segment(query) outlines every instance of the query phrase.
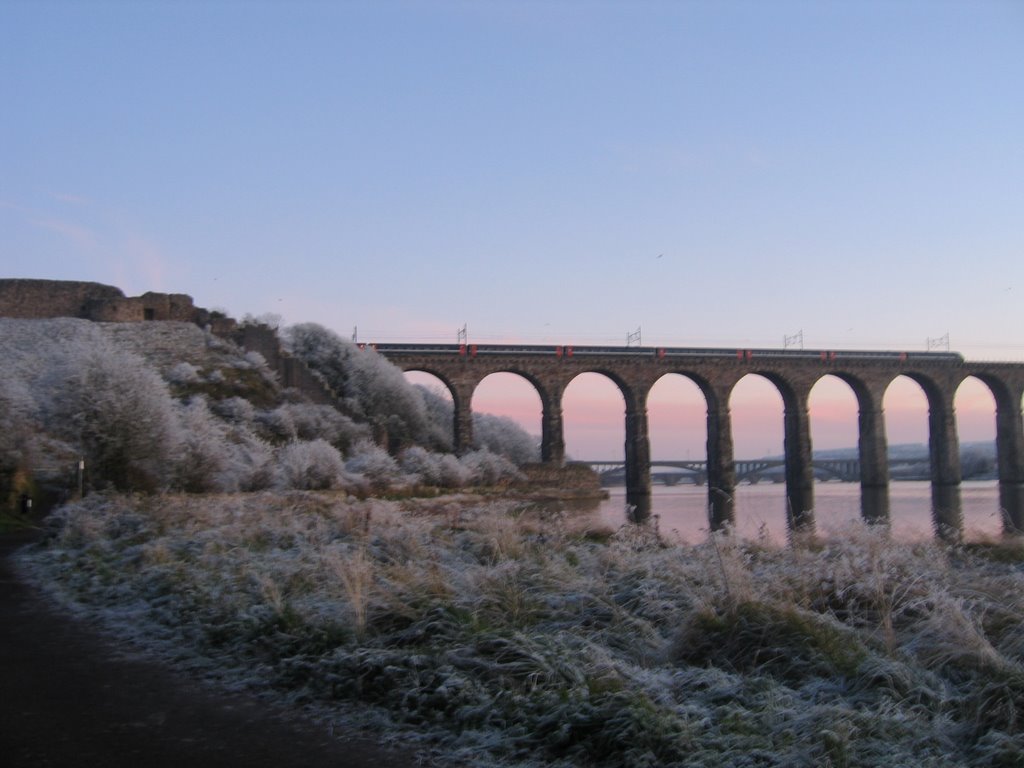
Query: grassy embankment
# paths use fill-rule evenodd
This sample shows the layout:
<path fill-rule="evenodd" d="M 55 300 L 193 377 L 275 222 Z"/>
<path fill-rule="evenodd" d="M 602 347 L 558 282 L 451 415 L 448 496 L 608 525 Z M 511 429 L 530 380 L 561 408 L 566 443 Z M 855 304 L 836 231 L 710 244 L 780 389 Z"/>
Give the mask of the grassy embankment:
<path fill-rule="evenodd" d="M 455 497 L 427 500 L 361 500 L 330 493 L 293 492 L 226 496 L 94 497 L 56 513 L 46 543 L 24 557 L 25 569 L 64 600 L 104 616 L 119 631 L 183 664 L 229 683 L 272 691 L 292 703 L 402 731 L 448 756 L 473 764 L 635 766 L 1024 766 L 1024 551 L 1017 542 L 948 549 L 934 543 L 895 544 L 879 532 L 854 527 L 844 537 L 806 548 L 778 549 L 718 536 L 699 546 L 678 547 L 645 529 L 599 530 L 578 519 L 528 506 Z"/>

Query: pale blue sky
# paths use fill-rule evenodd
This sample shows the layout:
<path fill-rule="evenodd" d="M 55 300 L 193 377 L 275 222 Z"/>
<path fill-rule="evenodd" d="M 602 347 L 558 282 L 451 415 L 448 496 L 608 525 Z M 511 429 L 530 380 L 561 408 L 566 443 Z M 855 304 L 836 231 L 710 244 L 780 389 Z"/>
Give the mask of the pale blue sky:
<path fill-rule="evenodd" d="M 367 340 L 449 340 L 467 322 L 471 339 L 607 344 L 640 327 L 646 344 L 774 346 L 802 328 L 807 346 L 917 348 L 948 331 L 953 346 L 972 357 L 1024 359 L 1024 2 L 176 2 L 0 2 L 0 273 L 6 276 L 97 280 L 133 294 L 153 289 L 191 293 L 199 304 L 241 314 L 281 313 L 287 323 L 311 320 Z"/>

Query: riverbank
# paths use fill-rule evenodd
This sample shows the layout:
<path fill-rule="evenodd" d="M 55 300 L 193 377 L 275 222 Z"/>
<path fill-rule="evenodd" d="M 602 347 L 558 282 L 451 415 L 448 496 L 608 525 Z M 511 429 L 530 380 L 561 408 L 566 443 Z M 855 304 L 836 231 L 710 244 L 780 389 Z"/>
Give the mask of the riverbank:
<path fill-rule="evenodd" d="M 972 767 L 1021 764 L 1020 725 L 1024 720 L 1024 551 L 1014 542 L 949 549 L 932 542 L 893 543 L 880 532 L 853 526 L 844 537 L 790 549 L 717 536 L 697 546 L 677 547 L 648 527 L 595 528 L 594 519 L 512 501 L 486 504 L 469 497 L 391 501 L 351 499 L 342 494 L 296 492 L 217 496 L 95 497 L 57 512 L 45 546 L 21 557 L 21 567 L 61 602 L 194 677 L 269 697 L 288 709 L 334 713 L 427 747 L 448 764 L 460 760 L 472 766 L 637 766 L 832 765 Z"/>

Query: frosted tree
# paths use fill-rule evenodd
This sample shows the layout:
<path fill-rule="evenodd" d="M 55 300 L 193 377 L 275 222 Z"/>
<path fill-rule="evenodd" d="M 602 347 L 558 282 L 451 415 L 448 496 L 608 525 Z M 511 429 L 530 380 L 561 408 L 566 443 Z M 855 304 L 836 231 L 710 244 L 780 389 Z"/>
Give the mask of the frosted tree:
<path fill-rule="evenodd" d="M 456 457 L 449 453 L 440 454 L 431 452 L 421 446 L 413 446 L 402 451 L 398 458 L 400 468 L 405 472 L 419 478 L 420 482 L 440 487 L 461 487 L 471 481 L 471 471 Z"/>
<path fill-rule="evenodd" d="M 363 476 L 375 487 L 382 488 L 392 484 L 401 479 L 402 474 L 398 464 L 388 453 L 370 440 L 363 440 L 354 445 L 350 454 L 345 463 L 345 469 L 349 472 Z"/>
<path fill-rule="evenodd" d="M 47 425 L 50 430 L 79 446 L 85 457 L 93 484 L 109 484 L 121 489 L 154 490 L 169 483 L 173 474 L 173 463 L 182 442 L 173 400 L 163 379 L 140 357 L 120 350 L 104 340 L 96 339 L 91 342 L 74 346 L 53 370 L 48 379 Z"/>
<path fill-rule="evenodd" d="M 344 453 L 356 441 L 370 437 L 370 429 L 365 425 L 357 424 L 349 417 L 330 406 L 302 403 L 286 403 L 276 408 L 257 415 L 255 419 L 272 438 L 279 440 L 311 440 L 320 438 L 326 440 Z"/>
<path fill-rule="evenodd" d="M 473 413 L 473 447 L 477 449 L 486 449 L 493 453 L 501 455 L 518 465 L 540 461 L 539 440 L 528 433 L 514 421 L 506 417 L 489 414 Z M 432 433 L 446 438 L 445 447 L 450 450 L 453 419 L 453 403 L 437 391 L 419 386 L 417 387 L 424 402 L 431 425 Z"/>
<path fill-rule="evenodd" d="M 302 360 L 322 377 L 332 389 L 342 397 L 345 405 L 355 417 L 366 420 L 379 431 L 385 431 L 391 446 L 430 443 L 432 430 L 423 400 L 418 390 L 408 383 L 401 370 L 369 348 L 362 349 L 319 325 L 311 323 L 292 326 L 286 330 L 285 341 L 291 353 Z"/>
<path fill-rule="evenodd" d="M 518 465 L 539 461 L 540 455 L 538 441 L 510 418 L 488 414 L 474 414 L 473 425 L 474 448 L 485 449 L 502 456 Z"/>
<path fill-rule="evenodd" d="M 186 491 L 197 492 L 219 491 L 224 492 L 237 490 L 239 486 L 237 475 L 231 471 L 233 446 L 228 440 L 228 426 L 209 411 L 205 396 L 196 396 L 179 408 L 180 423 L 183 428 L 181 446 L 176 458 L 176 485 Z"/>
<path fill-rule="evenodd" d="M 282 446 L 277 453 L 277 461 L 279 469 L 278 487 L 287 489 L 316 490 L 334 489 L 343 487 L 346 475 L 344 462 L 338 450 L 322 439 L 310 441 L 295 441 Z"/>

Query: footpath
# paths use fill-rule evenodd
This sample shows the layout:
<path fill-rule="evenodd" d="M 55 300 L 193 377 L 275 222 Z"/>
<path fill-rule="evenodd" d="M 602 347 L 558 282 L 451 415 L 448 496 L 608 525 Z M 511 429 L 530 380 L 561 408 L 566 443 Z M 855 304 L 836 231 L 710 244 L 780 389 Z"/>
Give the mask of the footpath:
<path fill-rule="evenodd" d="M 364 737 L 330 735 L 323 726 L 278 712 L 252 697 L 216 692 L 160 664 L 124 652 L 115 641 L 87 622 L 62 613 L 50 600 L 17 578 L 11 562 L 12 552 L 33 539 L 30 533 L 1 533 L 0 538 L 0 763 L 11 768 L 196 768 L 242 766 L 249 768 L 333 767 L 342 768 L 411 768 L 417 764 L 412 751 L 389 750 Z"/>

